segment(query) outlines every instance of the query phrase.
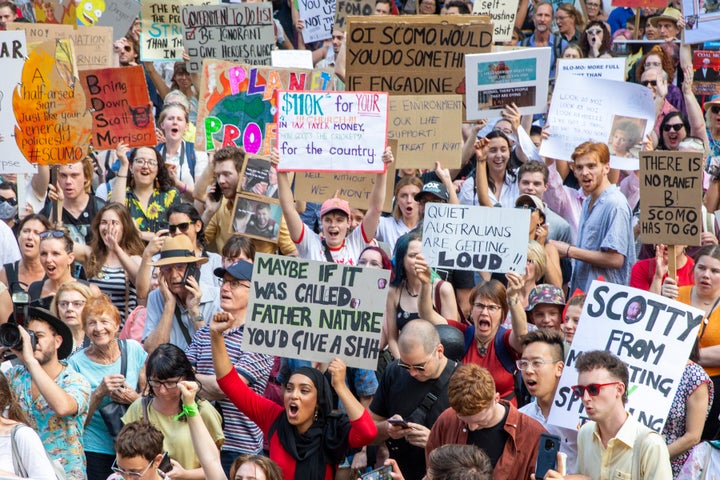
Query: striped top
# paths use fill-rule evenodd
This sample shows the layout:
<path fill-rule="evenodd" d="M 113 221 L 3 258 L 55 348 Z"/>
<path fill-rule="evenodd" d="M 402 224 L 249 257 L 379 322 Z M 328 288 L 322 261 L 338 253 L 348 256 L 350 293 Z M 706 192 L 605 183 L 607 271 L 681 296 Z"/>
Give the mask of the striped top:
<path fill-rule="evenodd" d="M 100 272 L 88 281 L 92 284 L 96 284 L 101 292 L 107 295 L 120 312 L 121 318 L 120 330 L 125 322 L 126 315 L 133 311 L 137 306 L 137 300 L 136 287 L 126 279 L 126 273 L 123 267 L 111 267 L 103 266 Z M 126 304 L 126 281 L 128 284 L 127 307 Z"/>

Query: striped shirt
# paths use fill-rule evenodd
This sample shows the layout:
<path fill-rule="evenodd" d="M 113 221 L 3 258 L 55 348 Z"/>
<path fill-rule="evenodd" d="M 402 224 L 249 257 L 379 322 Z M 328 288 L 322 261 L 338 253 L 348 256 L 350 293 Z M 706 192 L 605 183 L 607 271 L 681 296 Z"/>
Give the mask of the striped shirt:
<path fill-rule="evenodd" d="M 121 329 L 124 324 L 127 315 L 137 307 L 137 295 L 136 288 L 133 283 L 126 280 L 126 273 L 123 267 L 111 267 L 103 266 L 100 272 L 94 277 L 89 280 L 89 283 L 97 285 L 101 292 L 107 295 L 120 312 L 121 318 Z M 126 283 L 127 285 L 127 299 L 126 296 Z"/>

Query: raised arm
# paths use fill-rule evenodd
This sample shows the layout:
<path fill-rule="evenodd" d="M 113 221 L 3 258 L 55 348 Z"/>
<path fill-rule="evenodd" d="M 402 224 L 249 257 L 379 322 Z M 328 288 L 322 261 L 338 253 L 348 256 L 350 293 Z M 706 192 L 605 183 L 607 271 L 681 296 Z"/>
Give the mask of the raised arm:
<path fill-rule="evenodd" d="M 287 224 L 291 239 L 295 241 L 299 240 L 303 234 L 304 225 L 301 218 L 294 205 L 294 199 L 287 173 L 278 171 L 278 195 L 285 220 Z M 272 165 L 277 169 L 279 162 L 279 151 L 273 147 L 270 157 Z"/>
<path fill-rule="evenodd" d="M 486 163 L 488 152 L 489 141 L 485 138 L 476 141 L 474 145 L 477 159 L 475 177 L 475 187 L 479 205 L 489 207 L 493 207 L 494 205 L 489 196 L 489 185 L 487 175 Z"/>
<path fill-rule="evenodd" d="M 436 325 L 440 325 L 447 324 L 447 318 L 434 310 L 433 299 L 432 285 L 430 268 L 427 263 L 422 254 L 418 254 L 415 259 L 415 263 L 414 267 L 417 275 L 421 283 L 421 287 L 418 299 L 418 312 L 421 318 L 427 320 Z M 455 310 L 455 317 L 447 317 L 457 321 L 457 310 Z M 446 282 L 442 286 L 448 285 L 451 291 L 452 289 L 451 285 Z M 443 307 L 447 301 L 443 298 Z"/>
<path fill-rule="evenodd" d="M 527 334 L 527 317 L 520 298 L 524 283 L 523 277 L 515 272 L 507 272 L 506 277 L 508 282 L 507 297 L 512 324 L 512 328 L 509 339 L 510 346 L 517 352 L 522 352 L 522 341 Z"/>
<path fill-rule="evenodd" d="M 387 167 L 393 162 L 393 157 L 391 149 L 388 146 L 383 153 L 382 160 L 385 165 L 385 170 L 381 173 L 376 174 L 376 178 L 369 197 L 369 207 L 363 220 L 362 225 L 363 231 L 368 239 L 374 238 L 382 211 L 383 204 L 385 200 L 386 192 Z"/>
<path fill-rule="evenodd" d="M 129 161 L 127 155 L 129 148 L 127 144 L 120 142 L 117 147 L 116 152 L 117 156 L 120 161 L 120 165 L 112 191 L 110 201 L 126 205 L 126 188 L 128 184 L 129 166 Z"/>

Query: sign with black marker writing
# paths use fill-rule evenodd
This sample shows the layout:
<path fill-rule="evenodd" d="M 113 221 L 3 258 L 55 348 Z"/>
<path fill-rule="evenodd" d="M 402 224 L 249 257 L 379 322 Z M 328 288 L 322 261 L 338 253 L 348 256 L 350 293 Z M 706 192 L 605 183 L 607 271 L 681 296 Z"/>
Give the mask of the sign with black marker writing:
<path fill-rule="evenodd" d="M 425 208 L 422 248 L 423 254 L 431 267 L 488 272 L 505 272 L 512 271 L 524 274 L 526 265 L 530 219 L 530 211 L 526 209 L 501 208 L 433 203 L 426 203 Z"/>
<path fill-rule="evenodd" d="M 488 15 L 492 18 L 492 23 L 494 27 L 493 38 L 495 42 L 506 42 L 512 40 L 513 29 L 518 6 L 518 0 L 474 0 L 473 5 L 472 13 L 479 15 Z"/>
<path fill-rule="evenodd" d="M 640 232 L 644 243 L 651 244 L 682 245 L 697 246 L 701 245 L 702 222 L 702 192 L 703 170 L 705 160 L 702 153 L 669 151 L 650 151 L 640 153 L 640 197 L 642 201 L 642 207 L 640 211 Z"/>
<path fill-rule="evenodd" d="M 325 363 L 339 356 L 351 367 L 373 370 L 377 367 L 378 350 L 389 284 L 389 271 L 265 254 L 256 254 L 246 327 L 242 350 Z"/>
<path fill-rule="evenodd" d="M 701 310 L 650 292 L 596 280 L 591 284 L 548 418 L 550 424 L 575 429 L 588 419 L 580 398 L 572 396 L 571 386 L 579 383 L 575 363 L 581 352 L 597 350 L 607 351 L 617 356 L 628 365 L 629 372 L 628 399 L 626 410 L 642 424 L 660 433 L 664 425 L 688 358 L 704 316 Z"/>
<path fill-rule="evenodd" d="M 173 0 L 141 0 L 141 24 L 142 28 L 140 36 L 140 55 L 142 61 L 183 61 L 182 55 L 183 49 L 183 34 L 181 20 L 181 5 L 205 5 L 216 3 L 209 0 L 183 0 L 182 4 Z"/>
<path fill-rule="evenodd" d="M 335 0 L 298 0 L 297 4 L 298 8 L 298 14 L 305 24 L 302 30 L 303 39 L 306 44 L 313 42 L 331 38 L 332 34 L 333 24 L 335 17 Z"/>

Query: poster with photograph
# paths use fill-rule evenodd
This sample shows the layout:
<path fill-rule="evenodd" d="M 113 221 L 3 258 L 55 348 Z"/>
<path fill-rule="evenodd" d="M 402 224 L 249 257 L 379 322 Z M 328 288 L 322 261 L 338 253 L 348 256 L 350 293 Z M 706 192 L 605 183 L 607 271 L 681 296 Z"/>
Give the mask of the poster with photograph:
<path fill-rule="evenodd" d="M 253 238 L 276 243 L 282 216 L 282 211 L 279 203 L 272 203 L 269 201 L 263 201 L 256 197 L 250 197 L 242 195 L 236 198 L 235 207 L 235 214 L 233 224 L 233 229 L 236 233 L 240 233 Z"/>
<path fill-rule="evenodd" d="M 708 50 L 696 50 L 693 54 L 693 93 L 698 96 L 700 101 L 707 100 L 712 96 L 720 93 L 720 51 Z"/>
<path fill-rule="evenodd" d="M 610 134 L 607 143 L 610 149 L 611 156 L 615 156 L 623 158 L 639 158 L 639 153 L 642 148 L 642 144 L 643 134 L 646 128 L 647 123 L 647 119 L 643 118 L 630 117 L 619 115 L 614 115 Z"/>
<path fill-rule="evenodd" d="M 241 176 L 242 176 L 242 181 L 240 189 L 242 193 L 252 194 L 271 198 L 278 199 L 277 171 L 268 158 L 263 156 L 246 155 L 246 159 Z"/>
<path fill-rule="evenodd" d="M 682 5 L 685 22 L 685 28 L 683 32 L 683 41 L 687 44 L 694 44 L 713 41 L 720 39 L 720 0 L 683 0 Z"/>

